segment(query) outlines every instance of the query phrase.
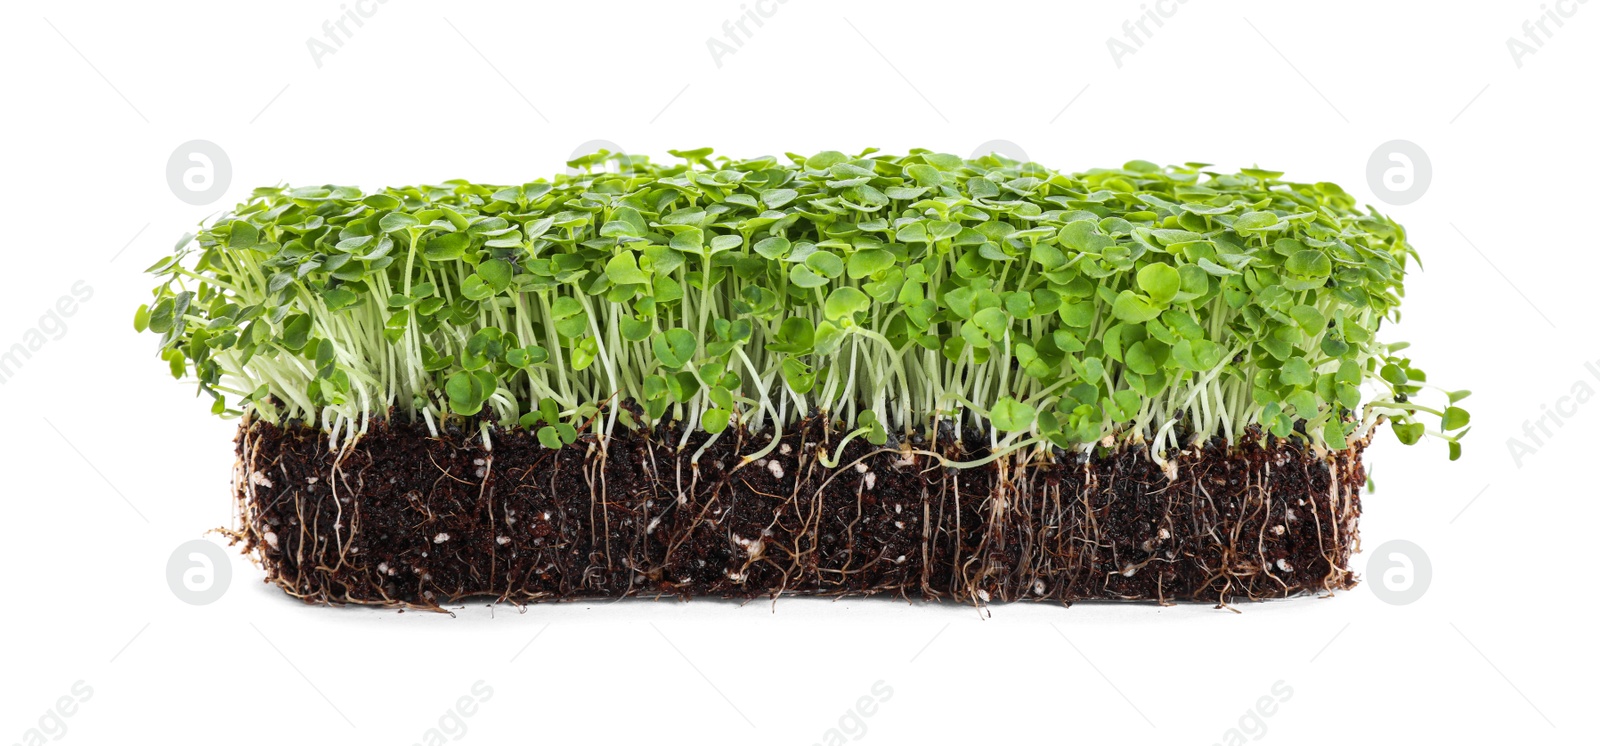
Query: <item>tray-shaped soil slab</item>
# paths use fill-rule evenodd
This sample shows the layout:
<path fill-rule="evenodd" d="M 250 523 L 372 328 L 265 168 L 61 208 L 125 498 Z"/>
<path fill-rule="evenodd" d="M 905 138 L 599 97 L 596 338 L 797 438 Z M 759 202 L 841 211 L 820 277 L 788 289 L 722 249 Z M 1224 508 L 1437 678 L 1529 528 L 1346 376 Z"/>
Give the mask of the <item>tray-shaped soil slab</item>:
<path fill-rule="evenodd" d="M 769 436 L 725 432 L 693 466 L 689 458 L 707 436 L 697 432 L 680 452 L 677 433 L 618 432 L 604 449 L 592 438 L 552 451 L 525 430 L 491 430 L 491 451 L 476 428 L 431 435 L 422 425 L 379 424 L 343 452 L 330 452 L 324 433 L 298 425 L 280 427 L 257 419 L 240 425 L 236 485 L 241 538 L 274 584 L 305 602 L 432 608 L 474 597 L 516 602 L 630 597 L 890 596 L 963 602 L 1094 599 L 1229 602 L 1347 589 L 1357 582 L 1347 563 L 1358 542 L 1363 443 L 1332 453 L 1289 440 L 1245 438 L 1232 450 L 1218 446 L 1185 451 L 1163 469 L 1141 448 L 1102 449 L 1090 458 L 1060 452 L 1053 458 L 1006 456 L 976 468 L 946 468 L 930 451 L 954 460 L 980 458 L 986 450 L 948 438 L 880 447 L 852 440 L 835 469 L 818 462 L 839 442 L 816 420 L 788 432 L 767 458 L 741 465 L 741 456 L 765 446 Z"/>

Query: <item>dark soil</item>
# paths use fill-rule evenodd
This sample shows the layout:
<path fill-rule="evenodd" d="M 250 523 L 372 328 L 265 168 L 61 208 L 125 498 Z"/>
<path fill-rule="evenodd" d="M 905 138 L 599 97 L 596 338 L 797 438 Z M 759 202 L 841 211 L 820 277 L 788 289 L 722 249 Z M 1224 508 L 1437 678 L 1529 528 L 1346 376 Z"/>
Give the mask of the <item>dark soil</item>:
<path fill-rule="evenodd" d="M 326 434 L 297 425 L 284 428 L 257 421 L 240 426 L 236 492 L 242 524 L 237 534 L 277 586 L 308 603 L 431 607 L 477 596 L 515 602 L 646 596 L 751 598 L 783 595 L 888 596 L 964 602 L 1109 599 L 1224 603 L 1350 588 L 1357 582 L 1347 563 L 1358 542 L 1362 445 L 1321 456 L 1297 441 L 1247 440 L 1229 451 L 1218 444 L 1179 455 L 1173 480 L 1139 448 L 1023 459 L 1013 455 L 970 469 L 942 468 L 920 440 L 882 448 L 854 439 L 835 470 L 818 463 L 821 446 L 839 437 L 815 420 L 789 431 L 768 458 L 741 466 L 741 456 L 765 446 L 768 436 L 726 432 L 693 467 L 689 457 L 707 436 L 698 432 L 680 454 L 675 434 L 620 431 L 604 450 L 593 437 L 550 451 L 528 432 L 493 430 L 491 453 L 475 428 L 430 437 L 421 425 L 378 424 L 343 454 L 329 451 Z M 981 457 L 984 449 L 943 442 L 936 449 L 954 460 Z"/>

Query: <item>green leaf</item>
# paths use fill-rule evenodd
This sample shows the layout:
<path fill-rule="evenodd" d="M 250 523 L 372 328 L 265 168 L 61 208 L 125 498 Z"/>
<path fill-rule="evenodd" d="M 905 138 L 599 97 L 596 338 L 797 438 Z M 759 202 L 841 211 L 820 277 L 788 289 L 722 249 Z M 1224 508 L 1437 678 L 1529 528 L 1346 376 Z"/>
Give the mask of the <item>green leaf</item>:
<path fill-rule="evenodd" d="M 871 303 L 871 299 L 863 293 L 855 288 L 846 286 L 835 288 L 826 299 L 824 306 L 824 317 L 830 320 L 848 319 L 856 313 L 867 309 Z"/>
<path fill-rule="evenodd" d="M 804 166 L 809 169 L 820 170 L 830 169 L 835 164 L 847 161 L 848 157 L 837 151 L 823 151 L 804 160 Z"/>
<path fill-rule="evenodd" d="M 231 223 L 227 239 L 227 246 L 231 249 L 239 249 L 252 248 L 260 242 L 260 233 L 257 227 L 244 220 L 236 220 Z"/>
<path fill-rule="evenodd" d="M 1124 361 L 1128 368 L 1134 372 L 1144 376 L 1153 376 L 1158 373 L 1160 365 L 1155 354 L 1152 350 L 1152 345 L 1160 346 L 1161 342 L 1154 340 L 1135 342 L 1129 346 L 1124 353 Z"/>
<path fill-rule="evenodd" d="M 512 265 L 507 261 L 500 259 L 492 259 L 479 264 L 476 274 L 483 278 L 484 282 L 496 293 L 504 291 L 510 286 L 513 272 Z"/>
<path fill-rule="evenodd" d="M 663 334 L 654 338 L 652 346 L 658 360 L 670 370 L 676 370 L 683 367 L 693 356 L 696 348 L 696 340 L 692 333 L 684 329 L 676 328 L 668 330 Z"/>
<path fill-rule="evenodd" d="M 985 332 L 991 340 L 999 340 L 1004 334 L 1009 324 L 1009 318 L 1006 312 L 998 308 L 985 308 L 976 312 L 973 316 L 973 323 Z"/>
<path fill-rule="evenodd" d="M 424 257 L 431 261 L 447 261 L 461 258 L 470 243 L 470 237 L 463 233 L 446 233 L 430 238 L 424 246 L 423 253 Z"/>
<path fill-rule="evenodd" d="M 1239 217 L 1232 226 L 1238 232 L 1256 232 L 1275 229 L 1281 221 L 1281 217 L 1269 212 L 1247 212 Z"/>
<path fill-rule="evenodd" d="M 703 255 L 705 253 L 703 231 L 697 227 L 690 227 L 675 234 L 669 244 L 672 249 L 684 252 Z"/>
<path fill-rule="evenodd" d="M 860 251 L 850 256 L 847 271 L 848 277 L 852 279 L 860 279 L 887 269 L 894 265 L 894 257 L 889 251 L 878 249 L 869 249 Z"/>
<path fill-rule="evenodd" d="M 1039 264 L 1047 271 L 1057 269 L 1066 263 L 1066 255 L 1053 245 L 1041 242 L 1033 245 L 1030 250 L 1030 259 Z"/>
<path fill-rule="evenodd" d="M 1345 424 L 1337 420 L 1331 420 L 1323 424 L 1322 430 L 1323 438 L 1330 449 L 1338 451 L 1345 450 L 1348 446 Z"/>
<path fill-rule="evenodd" d="M 391 212 L 383 216 L 379 221 L 380 230 L 386 233 L 401 231 L 420 225 L 420 220 L 411 214 Z"/>
<path fill-rule="evenodd" d="M 909 165 L 905 170 L 906 174 L 920 185 L 925 187 L 938 186 L 942 181 L 942 177 L 939 171 L 931 166 L 920 164 Z"/>
<path fill-rule="evenodd" d="M 446 381 L 446 391 L 449 398 L 453 401 L 471 401 L 474 397 L 474 378 L 465 370 L 451 375 Z"/>
<path fill-rule="evenodd" d="M 804 266 L 816 273 L 827 278 L 837 278 L 844 270 L 844 265 L 837 255 L 824 250 L 819 250 L 806 257 Z"/>
<path fill-rule="evenodd" d="M 1206 257 L 1202 257 L 1196 262 L 1198 266 L 1207 273 L 1217 277 L 1237 276 L 1241 273 L 1230 268 L 1220 265 Z"/>
<path fill-rule="evenodd" d="M 785 358 L 781 365 L 782 372 L 785 382 L 795 393 L 803 395 L 809 392 L 815 384 L 815 374 L 811 372 L 810 368 L 800 361 L 792 358 Z"/>
<path fill-rule="evenodd" d="M 728 426 L 730 419 L 731 413 L 723 409 L 710 409 L 701 414 L 701 427 L 708 433 L 715 434 L 724 431 Z"/>
<path fill-rule="evenodd" d="M 1293 306 L 1289 311 L 1289 315 L 1302 330 L 1309 336 L 1314 336 L 1326 328 L 1327 321 L 1317 309 L 1304 304 Z"/>
<path fill-rule="evenodd" d="M 578 345 L 572 348 L 571 355 L 572 368 L 575 372 L 584 370 L 594 363 L 597 358 L 598 346 L 594 337 L 585 337 L 580 340 Z"/>
<path fill-rule="evenodd" d="M 340 287 L 338 288 L 331 288 L 323 292 L 322 299 L 325 306 L 330 310 L 339 310 L 356 304 L 361 298 L 357 294 L 346 288 Z"/>
<path fill-rule="evenodd" d="M 813 353 L 820 355 L 830 355 L 839 348 L 846 333 L 843 329 L 829 321 L 825 321 L 817 325 L 813 343 Z"/>
<path fill-rule="evenodd" d="M 1120 320 L 1131 323 L 1143 323 L 1159 316 L 1163 308 L 1153 304 L 1149 298 L 1134 293 L 1130 290 L 1125 290 L 1116 296 L 1112 309 L 1113 315 Z"/>
<path fill-rule="evenodd" d="M 1285 269 L 1293 274 L 1311 277 L 1327 277 L 1331 272 L 1331 262 L 1326 255 L 1319 251 L 1309 250 L 1298 251 L 1291 255 L 1285 263 Z"/>
<path fill-rule="evenodd" d="M 754 247 L 755 251 L 762 256 L 774 260 L 782 260 L 787 256 L 791 248 L 791 244 L 786 238 L 773 236 L 763 239 L 757 242 Z"/>
<path fill-rule="evenodd" d="M 792 201 L 800 194 L 794 189 L 781 188 L 765 190 L 760 194 L 761 201 L 765 204 L 768 209 L 778 209 Z"/>
<path fill-rule="evenodd" d="M 608 261 L 605 268 L 605 273 L 612 283 L 617 285 L 638 284 L 650 284 L 650 277 L 639 268 L 635 254 L 630 251 L 621 251 Z"/>
<path fill-rule="evenodd" d="M 1310 366 L 1303 358 L 1292 358 L 1284 362 L 1279 374 L 1279 380 L 1284 384 L 1296 386 L 1310 386 L 1314 380 L 1314 374 Z"/>
<path fill-rule="evenodd" d="M 775 339 L 767 344 L 767 349 L 777 352 L 806 353 L 810 351 L 814 338 L 814 325 L 809 319 L 801 317 L 789 317 L 784 320 Z"/>
<path fill-rule="evenodd" d="M 1152 305 L 1163 306 L 1171 301 L 1177 294 L 1181 286 L 1181 280 L 1178 270 L 1169 265 L 1156 263 L 1147 265 L 1138 271 L 1137 282 L 1139 286 L 1149 297 Z"/>
<path fill-rule="evenodd" d="M 514 348 L 506 352 L 506 362 L 513 367 L 524 369 L 545 362 L 549 357 L 547 349 L 537 345 L 530 345 L 523 348 Z"/>
<path fill-rule="evenodd" d="M 634 208 L 627 206 L 621 206 L 614 211 L 610 220 L 606 221 L 601 228 L 600 235 L 606 237 L 640 238 L 646 235 L 648 228 L 641 214 Z"/>
<path fill-rule="evenodd" d="M 815 288 L 828 284 L 828 278 L 818 275 L 807 266 L 802 264 L 797 264 L 790 269 L 789 274 L 790 281 L 795 285 L 801 288 Z"/>
<path fill-rule="evenodd" d="M 478 274 L 471 274 L 463 280 L 460 288 L 461 294 L 464 298 L 474 301 L 483 301 L 494 295 L 494 289 Z"/>
<path fill-rule="evenodd" d="M 361 203 L 377 210 L 391 210 L 400 206 L 401 202 L 395 197 L 385 194 L 378 193 L 366 196 L 361 199 Z"/>
<path fill-rule="evenodd" d="M 1425 432 L 1425 426 L 1421 423 L 1409 423 L 1397 422 L 1393 424 L 1393 429 L 1398 439 L 1405 445 L 1413 445 L 1419 441 Z"/>
<path fill-rule="evenodd" d="M 1300 418 L 1309 420 L 1316 416 L 1319 410 L 1317 399 L 1312 392 L 1305 390 L 1298 390 L 1288 396 L 1285 400 Z"/>
<path fill-rule="evenodd" d="M 1143 405 L 1143 398 L 1135 391 L 1128 389 L 1123 389 L 1116 392 L 1113 396 L 1113 400 L 1124 416 L 1117 418 L 1122 421 L 1130 420 L 1137 416 Z"/>
<path fill-rule="evenodd" d="M 1035 418 L 1036 411 L 1031 407 L 1010 397 L 1003 397 L 994 404 L 990 411 L 990 419 L 994 427 L 1002 431 L 1012 432 L 1025 430 L 1031 426 Z"/>

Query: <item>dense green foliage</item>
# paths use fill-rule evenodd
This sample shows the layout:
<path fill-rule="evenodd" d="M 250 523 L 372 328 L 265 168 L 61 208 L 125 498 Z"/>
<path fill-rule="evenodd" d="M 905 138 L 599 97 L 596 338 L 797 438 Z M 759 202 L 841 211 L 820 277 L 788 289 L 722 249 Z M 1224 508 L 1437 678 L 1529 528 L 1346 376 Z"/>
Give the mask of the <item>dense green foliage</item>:
<path fill-rule="evenodd" d="M 631 399 L 651 422 L 668 417 L 716 434 L 736 422 L 758 431 L 824 409 L 874 441 L 940 420 L 987 430 L 996 446 L 1080 445 L 1114 439 L 1150 444 L 1152 454 L 1216 435 L 1237 439 L 1249 425 L 1341 449 L 1385 415 L 1403 442 L 1417 441 L 1430 414 L 1455 457 L 1469 417 L 1455 403 L 1467 392 L 1444 392 L 1439 409 L 1416 404 L 1425 374 L 1374 335 L 1384 320 L 1397 319 L 1411 247 L 1392 219 L 1361 210 L 1338 185 L 1285 182 L 1277 172 L 1212 173 L 1198 163 L 1163 168 L 1142 161 L 1070 175 L 993 156 L 972 160 L 918 150 L 902 157 L 833 153 L 733 161 L 702 150 L 672 153 L 685 162 L 671 167 L 603 152 L 569 164 L 584 172 L 510 187 L 455 182 L 366 193 L 351 187 L 264 188 L 150 269 L 162 282 L 135 325 L 156 332 L 175 376 L 194 375 L 217 413 L 306 420 L 344 438 L 366 429 L 370 417 L 443 418 L 491 413 L 493 421 L 536 428 L 549 446 L 572 441 L 579 429 L 647 425 L 617 403 Z"/>

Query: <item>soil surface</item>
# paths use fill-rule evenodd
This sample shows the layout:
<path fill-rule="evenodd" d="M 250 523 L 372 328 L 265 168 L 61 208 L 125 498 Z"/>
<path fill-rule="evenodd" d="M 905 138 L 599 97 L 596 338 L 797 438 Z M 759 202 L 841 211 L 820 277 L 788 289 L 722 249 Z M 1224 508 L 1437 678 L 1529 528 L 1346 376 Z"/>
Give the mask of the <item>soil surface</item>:
<path fill-rule="evenodd" d="M 1108 599 L 1223 603 L 1350 588 L 1357 582 L 1347 563 L 1358 544 L 1362 445 L 1321 455 L 1299 442 L 1248 438 L 1230 450 L 1217 444 L 1184 452 L 1165 471 L 1141 448 L 1003 458 L 967 470 L 942 467 L 933 451 L 957 461 L 984 456 L 982 445 L 912 440 L 880 447 L 853 439 L 835 469 L 818 462 L 824 448 L 830 457 L 840 437 L 817 420 L 790 429 L 768 457 L 745 464 L 741 457 L 765 447 L 770 436 L 727 431 L 692 465 L 689 458 L 708 436 L 697 432 L 680 453 L 678 433 L 618 431 L 605 448 L 590 435 L 554 451 L 523 430 L 491 430 L 492 452 L 476 427 L 431 436 L 422 425 L 378 424 L 343 453 L 330 451 L 325 433 L 297 425 L 278 427 L 259 420 L 242 424 L 237 440 L 238 537 L 274 583 L 309 604 L 362 604 L 430 608 L 480 596 L 512 602 L 653 596 L 751 598 L 784 595 L 889 596 L 963 602 Z"/>

